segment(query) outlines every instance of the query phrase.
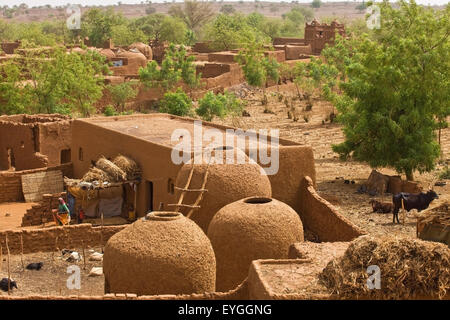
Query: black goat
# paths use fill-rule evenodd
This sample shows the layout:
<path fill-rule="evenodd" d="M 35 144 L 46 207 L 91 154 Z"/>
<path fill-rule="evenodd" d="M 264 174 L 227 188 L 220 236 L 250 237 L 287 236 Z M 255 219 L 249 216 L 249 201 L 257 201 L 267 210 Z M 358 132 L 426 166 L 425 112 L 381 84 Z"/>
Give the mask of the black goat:
<path fill-rule="evenodd" d="M 0 282 L 0 289 L 6 292 L 8 291 L 8 278 L 3 278 Z M 9 283 L 10 285 L 10 290 L 14 288 L 18 289 L 17 288 L 17 286 L 16 282 L 10 279 Z"/>
<path fill-rule="evenodd" d="M 26 266 L 26 269 L 31 270 L 40 270 L 42 268 L 43 264 L 43 262 L 39 262 L 37 263 L 31 263 Z"/>
<path fill-rule="evenodd" d="M 438 196 L 434 190 L 430 190 L 426 193 L 406 193 L 402 192 L 394 195 L 393 198 L 393 207 L 394 205 L 393 214 L 393 222 L 394 224 L 396 219 L 399 224 L 398 212 L 400 208 L 405 208 L 408 212 L 413 209 L 417 209 L 419 211 L 425 210 L 434 199 L 438 199 Z"/>

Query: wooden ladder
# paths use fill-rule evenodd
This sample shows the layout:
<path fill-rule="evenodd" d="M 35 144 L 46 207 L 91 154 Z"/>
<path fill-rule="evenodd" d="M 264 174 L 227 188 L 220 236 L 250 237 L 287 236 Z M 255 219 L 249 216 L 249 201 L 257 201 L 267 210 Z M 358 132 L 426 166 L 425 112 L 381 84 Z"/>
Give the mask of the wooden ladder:
<path fill-rule="evenodd" d="M 190 209 L 186 216 L 187 218 L 191 217 L 195 210 L 200 208 L 200 203 L 203 198 L 203 193 L 209 191 L 205 187 L 208 179 L 210 163 L 211 161 L 211 156 L 207 163 L 206 169 L 204 174 L 202 184 L 200 189 L 189 189 L 193 175 L 194 171 L 194 159 L 192 159 L 192 165 L 188 177 L 187 181 L 184 187 L 179 187 L 175 186 L 175 189 L 182 191 L 177 204 L 168 204 L 168 206 L 175 207 L 175 212 L 178 212 L 181 207 L 191 208 Z M 184 198 L 187 192 L 199 192 L 199 194 L 194 203 L 195 204 L 183 204 Z"/>

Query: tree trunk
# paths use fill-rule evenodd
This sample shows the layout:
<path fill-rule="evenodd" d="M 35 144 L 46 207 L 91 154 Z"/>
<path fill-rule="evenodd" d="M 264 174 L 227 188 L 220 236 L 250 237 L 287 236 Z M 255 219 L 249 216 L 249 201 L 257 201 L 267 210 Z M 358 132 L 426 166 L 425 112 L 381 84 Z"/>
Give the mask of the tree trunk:
<path fill-rule="evenodd" d="M 414 181 L 414 177 L 413 172 L 412 170 L 408 170 L 404 173 L 406 173 L 406 179 L 409 181 Z"/>

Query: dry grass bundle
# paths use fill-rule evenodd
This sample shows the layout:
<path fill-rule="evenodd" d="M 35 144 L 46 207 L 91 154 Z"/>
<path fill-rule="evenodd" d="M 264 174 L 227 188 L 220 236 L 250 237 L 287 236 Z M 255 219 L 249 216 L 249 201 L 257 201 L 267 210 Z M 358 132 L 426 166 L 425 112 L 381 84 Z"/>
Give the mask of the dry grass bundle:
<path fill-rule="evenodd" d="M 96 163 L 96 167 L 102 170 L 108 174 L 111 178 L 112 182 L 116 182 L 125 181 L 126 179 L 126 173 L 120 168 L 112 162 L 107 159 L 103 157 L 101 157 Z"/>
<path fill-rule="evenodd" d="M 81 181 L 86 182 L 92 182 L 97 181 L 101 183 L 109 181 L 108 182 L 112 180 L 110 176 L 105 172 L 99 168 L 93 167 L 82 177 Z"/>
<path fill-rule="evenodd" d="M 450 289 L 450 249 L 444 244 L 413 239 L 389 237 L 376 239 L 368 236 L 363 236 L 353 241 L 348 248 L 343 256 L 330 261 L 318 277 L 321 281 L 333 294 L 337 294 L 343 298 L 398 299 L 408 299 L 429 297 L 442 299 L 447 295 Z M 369 289 L 367 285 L 368 274 L 366 269 L 371 265 L 377 265 L 381 271 L 381 289 Z"/>
<path fill-rule="evenodd" d="M 132 159 L 128 157 L 121 155 L 117 155 L 113 160 L 114 164 L 125 172 L 128 180 L 132 180 L 135 179 L 141 175 L 141 171 L 139 165 Z"/>

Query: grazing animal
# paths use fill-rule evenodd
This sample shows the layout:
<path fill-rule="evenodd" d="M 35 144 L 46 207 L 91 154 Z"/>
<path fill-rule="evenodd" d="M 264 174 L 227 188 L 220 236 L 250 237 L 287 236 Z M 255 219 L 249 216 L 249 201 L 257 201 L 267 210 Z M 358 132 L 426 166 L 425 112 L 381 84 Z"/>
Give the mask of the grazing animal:
<path fill-rule="evenodd" d="M 403 192 L 393 195 L 393 203 L 394 207 L 393 212 L 393 224 L 397 219 L 397 223 L 399 223 L 398 213 L 400 208 L 405 208 L 408 212 L 413 209 L 417 209 L 419 211 L 426 209 L 433 200 L 439 198 L 435 191 L 430 190 L 426 193 L 423 192 L 419 193 L 405 193 Z"/>
<path fill-rule="evenodd" d="M 3 278 L 0 282 L 0 289 L 6 292 L 8 291 L 8 278 Z M 9 283 L 10 285 L 10 289 L 16 288 L 16 289 L 18 288 L 16 282 L 11 279 L 10 279 Z"/>
<path fill-rule="evenodd" d="M 29 270 L 40 270 L 42 268 L 43 264 L 43 262 L 39 262 L 37 263 L 31 263 L 26 266 L 26 269 Z"/>
<path fill-rule="evenodd" d="M 382 213 L 390 213 L 392 210 L 393 205 L 390 203 L 381 202 L 374 200 L 372 200 L 368 203 L 372 205 L 373 212 Z"/>

